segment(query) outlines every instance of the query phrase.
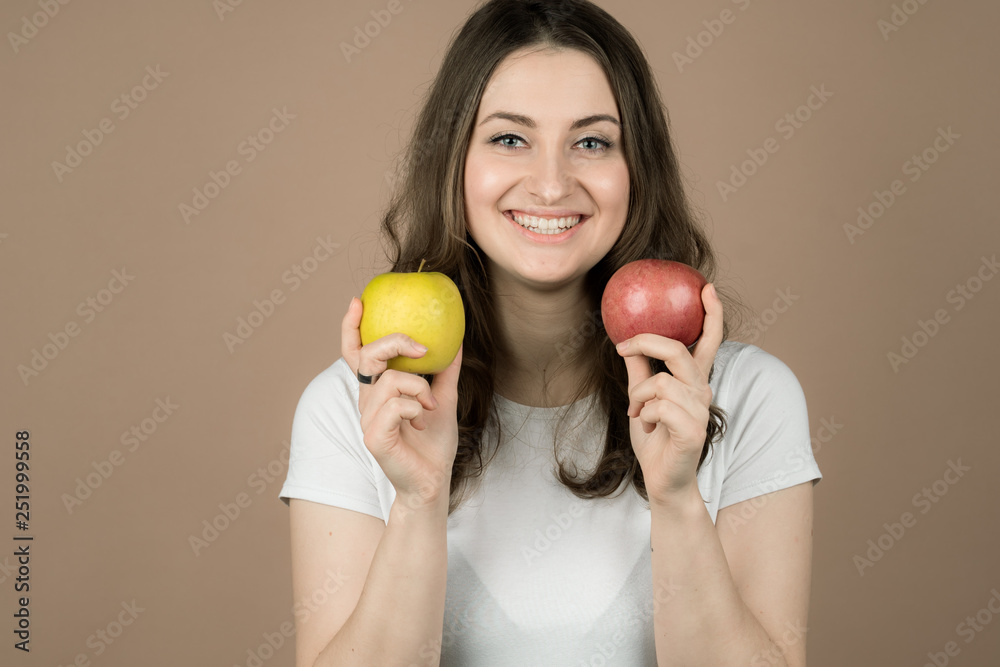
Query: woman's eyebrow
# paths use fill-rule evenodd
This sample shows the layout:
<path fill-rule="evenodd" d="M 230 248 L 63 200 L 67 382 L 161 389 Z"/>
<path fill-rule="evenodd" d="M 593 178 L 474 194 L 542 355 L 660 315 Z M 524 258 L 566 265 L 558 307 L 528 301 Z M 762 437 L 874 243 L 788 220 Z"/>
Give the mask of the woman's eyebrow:
<path fill-rule="evenodd" d="M 537 127 L 536 122 L 528 116 L 502 111 L 491 113 L 479 124 L 482 125 L 494 119 L 504 119 L 533 129 Z M 574 121 L 570 127 L 571 131 L 603 121 L 612 122 L 620 128 L 620 122 L 613 116 L 606 114 L 594 114 Z"/>

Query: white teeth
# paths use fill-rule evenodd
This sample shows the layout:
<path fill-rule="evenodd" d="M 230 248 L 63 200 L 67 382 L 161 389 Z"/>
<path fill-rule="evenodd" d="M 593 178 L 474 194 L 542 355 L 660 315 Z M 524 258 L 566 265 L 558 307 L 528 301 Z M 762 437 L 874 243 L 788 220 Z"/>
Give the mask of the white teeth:
<path fill-rule="evenodd" d="M 513 219 L 522 226 L 538 233 L 547 234 L 555 234 L 566 230 L 578 224 L 582 216 L 574 216 L 555 219 L 547 219 L 513 213 L 511 214 Z"/>

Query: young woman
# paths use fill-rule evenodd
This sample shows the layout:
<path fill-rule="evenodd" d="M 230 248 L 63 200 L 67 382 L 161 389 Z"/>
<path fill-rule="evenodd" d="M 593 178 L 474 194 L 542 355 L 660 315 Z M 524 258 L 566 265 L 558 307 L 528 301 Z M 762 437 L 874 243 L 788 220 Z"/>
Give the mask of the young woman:
<path fill-rule="evenodd" d="M 740 304 L 705 286 L 705 329 L 693 348 L 653 334 L 639 334 L 616 350 L 599 324 L 602 289 L 615 270 L 634 259 L 657 257 L 685 262 L 714 280 L 714 258 L 706 237 L 689 211 L 657 86 L 641 50 L 629 33 L 607 13 L 587 1 L 492 0 L 473 13 L 450 47 L 417 121 L 401 186 L 381 223 L 391 244 L 392 271 L 442 271 L 459 284 L 468 321 L 463 345 L 451 366 L 432 378 L 386 369 L 389 358 L 424 354 L 412 339 L 399 332 L 361 346 L 361 301 L 352 299 L 342 325 L 342 356 L 305 389 L 294 416 L 290 468 L 280 496 L 290 507 L 298 666 L 391 665 L 787 665 L 804 666 L 810 578 L 813 486 L 821 477 L 811 449 L 805 398 L 795 375 L 779 359 L 752 345 L 728 340 L 729 320 Z"/>

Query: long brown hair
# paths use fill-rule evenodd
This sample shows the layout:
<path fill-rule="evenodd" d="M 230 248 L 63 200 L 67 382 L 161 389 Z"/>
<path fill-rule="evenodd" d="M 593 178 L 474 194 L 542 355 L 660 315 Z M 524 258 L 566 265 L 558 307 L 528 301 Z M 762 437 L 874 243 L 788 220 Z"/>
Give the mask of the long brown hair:
<path fill-rule="evenodd" d="M 418 115 L 411 140 L 404 151 L 397 188 L 381 221 L 381 231 L 388 241 L 392 272 L 413 272 L 426 259 L 425 269 L 446 274 L 459 286 L 467 319 L 458 400 L 459 445 L 452 471 L 450 512 L 456 510 L 491 458 L 484 460 L 484 437 L 489 422 L 496 426 L 499 443 L 500 425 L 494 399 L 495 375 L 506 341 L 500 340 L 495 298 L 478 246 L 467 232 L 463 189 L 465 158 L 481 97 L 495 69 L 512 52 L 528 48 L 576 49 L 591 56 L 604 70 L 616 99 L 623 127 L 622 139 L 630 180 L 630 196 L 626 224 L 616 244 L 585 276 L 590 315 L 557 350 L 564 360 L 588 371 L 573 400 L 594 394 L 608 425 L 603 452 L 593 473 L 581 475 L 558 464 L 558 480 L 581 498 L 609 497 L 628 479 L 644 501 L 648 501 L 644 480 L 630 442 L 628 418 L 628 382 L 626 366 L 601 326 L 600 301 L 604 287 L 614 271 L 630 261 L 651 257 L 674 260 L 696 267 L 710 282 L 715 282 L 716 260 L 706 237 L 689 208 L 659 91 L 643 52 L 629 32 L 603 9 L 586 0 L 489 0 L 472 14 L 450 45 Z M 725 413 L 713 404 L 699 470 L 711 446 L 725 431 Z M 745 306 L 717 285 L 725 310 L 724 337 L 729 338 L 731 319 Z"/>

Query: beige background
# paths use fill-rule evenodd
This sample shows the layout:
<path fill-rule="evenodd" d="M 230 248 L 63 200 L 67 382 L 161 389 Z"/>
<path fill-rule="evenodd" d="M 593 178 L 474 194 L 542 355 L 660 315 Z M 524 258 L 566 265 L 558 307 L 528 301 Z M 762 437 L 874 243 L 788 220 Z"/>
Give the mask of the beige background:
<path fill-rule="evenodd" d="M 2 421 L 0 604 L 5 621 L 0 663 L 67 666 L 81 653 L 95 665 L 213 665 L 294 664 L 291 638 L 272 655 L 258 647 L 293 620 L 287 509 L 278 499 L 294 407 L 307 382 L 340 356 L 339 324 L 350 298 L 385 267 L 375 234 L 396 157 L 450 38 L 474 6 L 467 0 L 409 1 L 350 63 L 340 50 L 387 2 L 244 2 L 221 15 L 209 0 L 167 3 L 69 3 L 34 33 L 22 23 L 41 11 L 38 3 L 16 0 L 0 8 L 2 32 L 34 35 L 24 43 L 0 47 L 3 218 L 0 227 L 3 326 Z M 923 664 L 954 641 L 953 665 L 994 665 L 1000 656 L 1000 619 L 983 610 L 1000 584 L 997 487 L 996 382 L 1000 279 L 989 280 L 960 310 L 947 294 L 972 278 L 1000 247 L 995 209 L 998 99 L 996 82 L 998 5 L 982 0 L 901 4 L 918 11 L 885 39 L 877 22 L 892 20 L 892 2 L 620 2 L 601 1 L 642 43 L 659 78 L 689 187 L 723 261 L 719 284 L 739 290 L 767 325 L 765 334 L 746 338 L 787 362 L 805 389 L 823 482 L 816 489 L 814 580 L 808 638 L 811 666 Z M 12 648 L 14 516 L 13 440 L 22 428 L 31 433 L 31 658 Z M 771 136 L 780 149 L 725 202 L 716 185 Z M 232 159 L 241 171 L 188 225 L 178 209 Z M 898 178 L 906 189 L 875 223 L 850 242 L 844 228 Z M 950 319 L 895 373 L 887 357 L 941 308 Z M 276 289 L 284 302 L 232 352 L 223 337 Z M 52 166 L 106 118 L 115 126 L 76 168 L 58 177 Z M 774 124 L 806 102 L 814 85 L 834 94 L 787 140 Z M 727 8 L 735 19 L 680 71 L 673 57 Z M 267 125 L 276 107 L 295 116 L 250 163 L 238 145 Z M 855 562 L 908 510 L 916 520 L 862 576 Z M 933 146 L 939 127 L 960 136 L 915 183 L 903 163 Z M 38 375 L 23 381 L 17 370 L 74 322 L 80 329 Z M 70 512 L 62 499 L 117 451 L 121 465 Z M 296 288 L 282 276 L 313 253 L 319 236 L 340 247 Z M 197 555 L 188 541 L 241 497 L 240 515 Z M 142 83 L 148 65 L 167 74 L 124 119 L 113 101 Z M 144 610 L 109 646 L 90 639 L 132 601 Z M 142 421 L 152 433 L 131 452 L 120 437 Z M 119 293 L 101 292 L 123 266 L 135 278 Z M 935 484 L 947 493 L 932 505 L 914 503 L 914 495 Z M 78 303 L 112 296 L 90 323 Z M 151 420 L 159 398 L 179 406 L 161 424 Z M 971 469 L 949 486 L 943 474 L 958 459 Z M 958 626 L 975 614 L 992 621 L 971 635 Z M 780 290 L 797 298 L 782 314 L 771 310 Z M 841 425 L 830 439 L 823 420 Z"/>

